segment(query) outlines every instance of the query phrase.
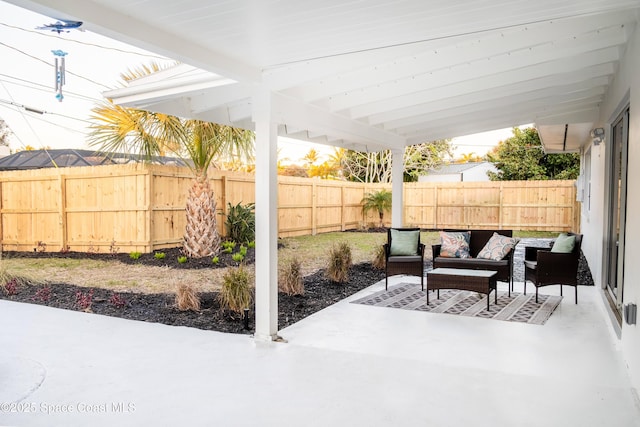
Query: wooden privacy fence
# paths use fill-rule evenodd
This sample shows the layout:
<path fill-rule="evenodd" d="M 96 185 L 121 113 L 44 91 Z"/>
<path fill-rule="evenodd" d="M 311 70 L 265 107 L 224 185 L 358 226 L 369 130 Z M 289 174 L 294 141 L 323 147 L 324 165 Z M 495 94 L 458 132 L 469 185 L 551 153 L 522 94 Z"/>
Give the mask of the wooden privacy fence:
<path fill-rule="evenodd" d="M 192 176 L 189 169 L 167 166 L 138 164 L 0 172 L 0 239 L 2 250 L 37 250 L 58 251 L 64 248 L 73 251 L 104 252 L 146 252 L 180 245 L 185 225 L 185 203 Z M 429 229 L 454 228 L 505 228 L 519 230 L 579 231 L 579 205 L 575 200 L 575 181 L 519 181 L 514 182 L 464 183 L 409 183 L 404 185 L 404 224 Z M 343 230 L 378 224 L 378 214 L 373 212 L 363 216 L 361 201 L 366 193 L 389 187 L 381 184 L 368 184 L 279 176 L 279 236 L 284 237 Z M 225 213 L 229 204 L 255 202 L 254 175 L 224 171 L 210 173 L 212 187 L 216 197 L 218 213 Z M 224 216 L 218 215 L 218 230 L 224 235 Z M 391 215 L 389 211 L 385 215 L 385 225 L 390 225 Z"/>

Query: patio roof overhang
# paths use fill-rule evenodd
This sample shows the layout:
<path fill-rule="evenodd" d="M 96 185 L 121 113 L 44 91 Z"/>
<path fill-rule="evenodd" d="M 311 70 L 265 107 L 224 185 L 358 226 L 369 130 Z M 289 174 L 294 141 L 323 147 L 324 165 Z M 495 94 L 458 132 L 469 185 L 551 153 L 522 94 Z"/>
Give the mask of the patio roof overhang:
<path fill-rule="evenodd" d="M 271 91 L 279 135 L 361 150 L 391 148 L 535 122 L 547 152 L 576 151 L 586 143 L 626 43 L 638 20 L 637 0 L 554 1 L 500 0 L 480 4 L 470 0 L 448 3 L 413 0 L 346 3 L 338 0 L 302 4 L 294 0 L 271 2 L 194 0 L 190 2 L 105 0 L 74 1 L 46 0 L 9 0 L 15 4 L 55 17 L 85 21 L 85 28 L 177 59 L 186 65 L 132 83 L 129 87 L 106 93 L 118 103 L 253 129 L 252 97 L 258 87 Z"/>

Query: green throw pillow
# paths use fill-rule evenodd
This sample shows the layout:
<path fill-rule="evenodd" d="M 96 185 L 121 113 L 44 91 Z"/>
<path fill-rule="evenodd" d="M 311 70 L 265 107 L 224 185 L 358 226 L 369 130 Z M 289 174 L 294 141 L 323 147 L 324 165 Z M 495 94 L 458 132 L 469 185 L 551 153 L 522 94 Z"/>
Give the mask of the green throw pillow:
<path fill-rule="evenodd" d="M 575 235 L 570 236 L 565 233 L 562 233 L 557 237 L 551 250 L 551 252 L 558 253 L 571 253 L 575 246 Z"/>
<path fill-rule="evenodd" d="M 391 239 L 390 256 L 406 256 L 417 255 L 417 250 L 419 239 L 419 230 L 411 231 L 404 231 L 393 229 L 391 229 Z"/>

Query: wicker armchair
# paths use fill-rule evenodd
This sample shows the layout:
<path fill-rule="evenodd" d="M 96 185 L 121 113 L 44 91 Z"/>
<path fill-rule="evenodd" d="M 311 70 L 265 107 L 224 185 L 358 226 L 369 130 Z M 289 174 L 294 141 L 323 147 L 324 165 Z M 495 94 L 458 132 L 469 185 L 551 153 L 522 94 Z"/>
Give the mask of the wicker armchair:
<path fill-rule="evenodd" d="M 551 248 L 525 247 L 525 271 L 524 292 L 526 295 L 526 287 L 527 281 L 531 281 L 536 288 L 536 304 L 538 301 L 538 288 L 543 286 L 554 285 L 560 285 L 560 292 L 562 296 L 562 286 L 567 285 L 574 286 L 575 290 L 575 303 L 577 304 L 578 291 L 577 287 L 578 283 L 577 278 L 578 265 L 580 257 L 582 234 L 566 233 L 575 236 L 575 245 L 572 252 L 568 253 L 561 253 L 551 252 Z"/>
<path fill-rule="evenodd" d="M 388 240 L 384 246 L 385 252 L 385 289 L 388 289 L 388 277 L 394 275 L 400 274 L 415 275 L 421 277 L 421 282 L 422 290 L 424 290 L 424 253 L 425 245 L 420 242 L 420 228 L 391 228 L 387 230 Z M 414 250 L 412 244 L 408 251 L 406 247 L 398 253 L 399 240 L 405 241 L 407 237 L 414 240 L 417 233 L 417 243 Z M 394 234 L 396 237 L 397 242 L 392 241 Z"/>

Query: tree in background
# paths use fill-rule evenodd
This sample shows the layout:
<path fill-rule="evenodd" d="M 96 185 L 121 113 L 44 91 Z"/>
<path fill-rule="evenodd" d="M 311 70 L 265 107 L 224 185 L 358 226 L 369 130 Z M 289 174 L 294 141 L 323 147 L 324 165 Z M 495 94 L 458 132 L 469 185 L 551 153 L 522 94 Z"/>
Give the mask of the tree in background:
<path fill-rule="evenodd" d="M 341 169 L 346 180 L 360 182 L 372 182 L 387 183 L 391 182 L 392 168 L 392 154 L 390 150 L 369 153 L 349 150 L 345 150 L 341 159 Z M 431 142 L 405 147 L 404 157 L 404 182 L 416 182 L 419 176 L 425 174 L 427 170 L 443 163 L 446 157 L 452 157 L 452 148 L 449 140 L 439 140 Z"/>
<path fill-rule="evenodd" d="M 320 160 L 320 157 L 318 153 L 315 149 L 311 148 L 303 158 L 305 166 L 309 169 L 312 166 Z"/>
<path fill-rule="evenodd" d="M 12 133 L 10 129 L 6 123 L 1 117 L 0 120 L 0 146 L 8 146 L 9 144 L 9 137 Z"/>
<path fill-rule="evenodd" d="M 526 180 L 571 179 L 576 179 L 579 173 L 579 155 L 575 153 L 567 154 L 545 154 L 536 129 L 532 128 L 521 129 L 513 128 L 513 136 L 503 141 L 487 155 L 488 160 L 494 164 L 498 172 L 488 172 L 489 178 L 493 181 Z"/>
<path fill-rule="evenodd" d="M 363 210 L 365 214 L 371 210 L 378 212 L 380 221 L 380 227 L 382 228 L 384 225 L 383 216 L 384 218 L 384 212 L 390 210 L 392 206 L 392 192 L 383 189 L 376 192 L 371 193 L 367 193 L 361 202 L 363 205 Z"/>
<path fill-rule="evenodd" d="M 316 177 L 324 179 L 338 179 L 341 173 L 339 165 L 341 163 L 335 161 L 335 154 L 325 161 L 319 164 L 321 158 L 319 154 L 315 149 L 311 148 L 301 160 L 304 165 L 292 164 L 284 165 L 282 161 L 290 159 L 278 159 L 278 174 L 280 175 L 302 177 Z M 338 152 L 339 148 L 335 150 Z"/>
<path fill-rule="evenodd" d="M 294 164 L 288 165 L 282 165 L 278 167 L 278 175 L 288 176 L 308 178 L 309 177 L 308 172 L 306 168 L 302 166 Z"/>
<path fill-rule="evenodd" d="M 217 254 L 220 249 L 220 238 L 216 224 L 216 203 L 209 181 L 207 172 L 214 159 L 229 156 L 250 160 L 253 156 L 254 144 L 254 132 L 197 120 L 186 120 L 174 116 L 119 106 L 107 101 L 93 109 L 90 143 L 106 153 L 125 152 L 138 153 L 149 159 L 153 156 L 171 153 L 187 160 L 194 174 L 194 180 L 188 194 L 186 210 L 187 221 L 184 238 L 184 250 L 189 257 L 203 257 Z M 123 79 L 130 80 L 139 76 L 140 72 L 130 73 Z"/>
<path fill-rule="evenodd" d="M 458 159 L 457 158 L 454 162 L 459 164 L 477 162 L 482 162 L 483 158 L 482 157 L 477 155 L 473 152 L 469 153 L 462 154 Z"/>

